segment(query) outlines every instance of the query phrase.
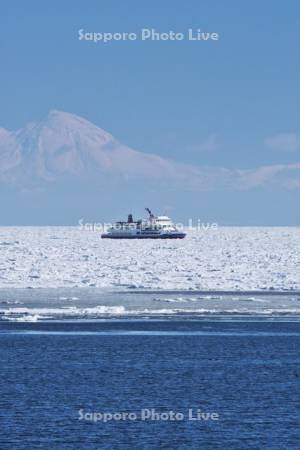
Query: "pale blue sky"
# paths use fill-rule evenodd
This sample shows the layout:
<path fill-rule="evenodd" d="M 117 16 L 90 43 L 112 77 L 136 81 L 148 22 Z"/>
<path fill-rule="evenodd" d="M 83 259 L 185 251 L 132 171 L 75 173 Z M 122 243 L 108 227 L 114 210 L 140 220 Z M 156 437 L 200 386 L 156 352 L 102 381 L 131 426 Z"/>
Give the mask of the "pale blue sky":
<path fill-rule="evenodd" d="M 110 132 L 122 142 L 141 151 L 156 153 L 180 161 L 233 168 L 252 168 L 263 165 L 295 163 L 299 161 L 300 150 L 297 141 L 300 132 L 299 119 L 300 92 L 299 85 L 300 4 L 297 0 L 284 1 L 258 0 L 243 2 L 237 0 L 219 1 L 143 1 L 139 0 L 117 1 L 90 0 L 86 2 L 78 1 L 15 1 L 2 0 L 1 6 L 0 49 L 1 60 L 0 81 L 0 126 L 10 129 L 22 127 L 25 123 L 45 117 L 49 109 L 68 111 L 84 117 Z M 78 30 L 82 28 L 92 31 L 124 31 L 137 32 L 144 27 L 152 27 L 162 31 L 170 30 L 185 32 L 189 27 L 218 32 L 221 38 L 218 42 L 202 43 L 185 41 L 179 42 L 115 42 L 104 45 L 78 41 Z M 283 139 L 296 139 L 294 148 L 290 151 L 272 144 L 277 135 L 283 135 Z M 292 205 L 296 195 L 287 193 L 284 202 Z"/>

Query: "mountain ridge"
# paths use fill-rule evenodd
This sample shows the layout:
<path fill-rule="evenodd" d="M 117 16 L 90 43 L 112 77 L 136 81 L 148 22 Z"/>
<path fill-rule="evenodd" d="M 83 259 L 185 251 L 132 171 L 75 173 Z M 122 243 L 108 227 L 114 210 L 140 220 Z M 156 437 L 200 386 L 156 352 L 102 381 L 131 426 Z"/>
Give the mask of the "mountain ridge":
<path fill-rule="evenodd" d="M 46 118 L 36 122 L 30 122 L 19 130 L 11 131 L 0 127 L 0 184 L 18 189 L 46 189 L 57 183 L 83 183 L 88 182 L 97 189 L 106 183 L 149 183 L 153 186 L 158 185 L 166 188 L 202 191 L 217 189 L 249 189 L 266 185 L 278 184 L 290 189 L 299 187 L 300 163 L 285 165 L 272 165 L 249 169 L 232 170 L 220 167 L 215 168 L 180 163 L 170 159 L 166 159 L 154 154 L 140 152 L 120 143 L 114 136 L 86 119 L 71 113 L 51 109 Z"/>

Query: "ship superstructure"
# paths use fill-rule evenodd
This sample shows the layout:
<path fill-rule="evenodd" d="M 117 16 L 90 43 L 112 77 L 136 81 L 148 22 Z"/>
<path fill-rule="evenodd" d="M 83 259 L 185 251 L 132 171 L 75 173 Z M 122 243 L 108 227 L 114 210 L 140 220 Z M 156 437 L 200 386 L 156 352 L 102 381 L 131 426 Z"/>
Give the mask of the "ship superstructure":
<path fill-rule="evenodd" d="M 127 221 L 121 221 L 117 222 L 104 233 L 102 234 L 101 238 L 122 239 L 144 239 L 148 238 L 153 239 L 157 238 L 164 239 L 182 239 L 187 235 L 177 228 L 169 217 L 164 215 L 160 216 L 155 216 L 149 208 L 145 208 L 149 215 L 147 219 L 134 220 L 132 214 L 129 214 Z"/>

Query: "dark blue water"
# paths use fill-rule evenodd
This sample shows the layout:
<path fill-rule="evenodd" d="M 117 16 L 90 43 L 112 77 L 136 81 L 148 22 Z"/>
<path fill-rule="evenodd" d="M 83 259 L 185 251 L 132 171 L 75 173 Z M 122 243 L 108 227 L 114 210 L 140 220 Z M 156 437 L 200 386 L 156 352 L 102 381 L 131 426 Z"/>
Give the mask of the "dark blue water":
<path fill-rule="evenodd" d="M 0 323 L 0 353 L 1 361 L 0 384 L 0 450 L 15 449 L 225 449 L 299 449 L 300 387 L 300 323 L 284 322 L 216 322 L 196 321 L 137 321 L 85 323 Z M 137 414 L 137 420 L 100 421 L 79 420 L 79 409 L 85 412 L 132 412 Z M 172 421 L 140 420 L 140 410 L 153 407 L 157 412 L 175 411 L 184 415 L 184 419 Z M 219 414 L 219 420 L 189 420 L 187 414 L 189 408 Z"/>

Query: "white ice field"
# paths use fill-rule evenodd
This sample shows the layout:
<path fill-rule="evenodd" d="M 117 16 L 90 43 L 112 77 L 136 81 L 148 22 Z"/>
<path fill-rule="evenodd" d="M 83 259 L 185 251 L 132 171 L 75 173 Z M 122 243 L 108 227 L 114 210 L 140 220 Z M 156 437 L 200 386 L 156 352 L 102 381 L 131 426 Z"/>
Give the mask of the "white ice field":
<path fill-rule="evenodd" d="M 189 231 L 186 240 L 101 240 L 99 232 L 85 230 L 78 227 L 0 227 L 0 288 L 73 287 L 102 287 L 114 289 L 201 290 L 300 290 L 300 227 L 226 227 L 197 231 Z"/>

